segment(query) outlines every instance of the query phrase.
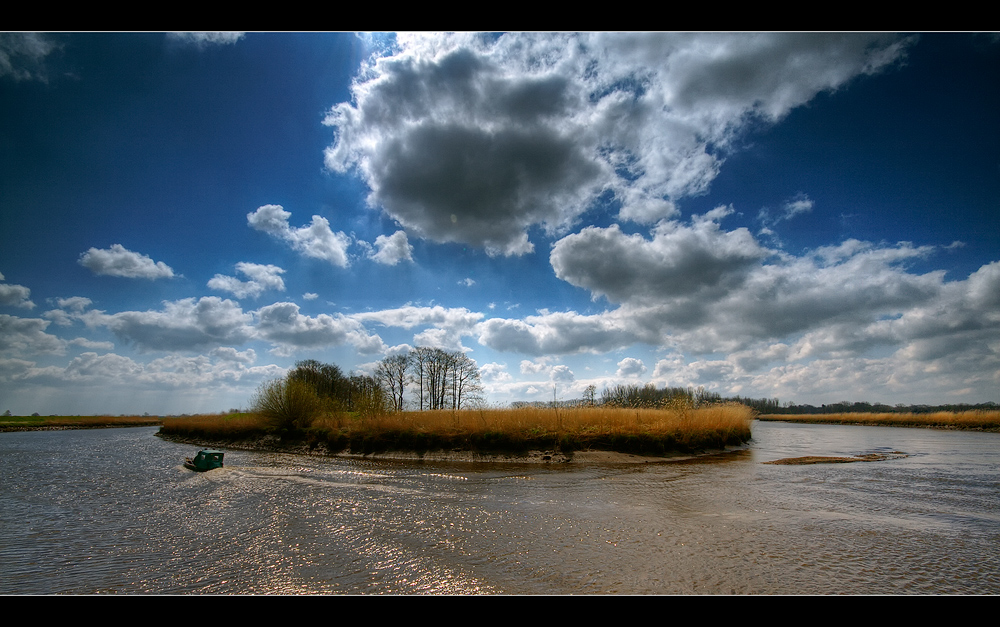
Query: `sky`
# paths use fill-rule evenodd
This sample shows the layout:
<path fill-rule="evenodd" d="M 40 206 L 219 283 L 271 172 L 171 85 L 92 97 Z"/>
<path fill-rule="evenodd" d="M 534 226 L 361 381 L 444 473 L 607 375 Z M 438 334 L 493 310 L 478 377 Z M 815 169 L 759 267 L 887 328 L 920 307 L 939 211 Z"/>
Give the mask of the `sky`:
<path fill-rule="evenodd" d="M 787 402 L 978 403 L 1000 399 L 1000 38 L 992 34 L 751 33 L 372 33 L 0 33 L 0 409 L 16 414 L 199 413 L 246 407 L 255 388 L 308 358 L 339 365 L 345 372 L 371 373 L 377 361 L 420 345 L 464 352 L 480 366 L 487 403 L 580 398 L 587 386 L 648 383 Z"/>

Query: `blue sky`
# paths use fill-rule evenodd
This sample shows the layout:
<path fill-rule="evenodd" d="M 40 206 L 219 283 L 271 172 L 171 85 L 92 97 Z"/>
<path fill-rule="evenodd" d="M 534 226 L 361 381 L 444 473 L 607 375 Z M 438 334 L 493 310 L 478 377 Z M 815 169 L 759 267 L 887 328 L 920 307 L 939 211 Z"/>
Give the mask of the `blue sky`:
<path fill-rule="evenodd" d="M 377 360 L 419 345 L 464 351 L 480 365 L 489 403 L 580 397 L 585 386 L 646 382 L 813 404 L 850 400 L 933 404 L 1000 400 L 1000 39 L 983 34 L 322 34 L 14 34 L 0 34 L 0 408 L 18 413 L 194 413 L 244 406 L 255 388 L 305 358 L 335 363 L 347 371 L 370 372 Z"/>

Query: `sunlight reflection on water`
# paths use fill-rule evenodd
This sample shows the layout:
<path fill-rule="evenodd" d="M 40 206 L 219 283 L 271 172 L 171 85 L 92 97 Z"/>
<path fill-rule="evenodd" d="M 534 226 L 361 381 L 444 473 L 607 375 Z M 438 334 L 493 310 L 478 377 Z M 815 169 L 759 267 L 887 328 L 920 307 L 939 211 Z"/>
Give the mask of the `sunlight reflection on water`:
<path fill-rule="evenodd" d="M 0 434 L 0 593 L 449 593 L 1000 593 L 1000 509 L 995 498 L 1000 484 L 1000 435 L 901 428 L 755 423 L 753 445 L 747 450 L 686 461 L 640 465 L 585 464 L 543 465 L 388 462 L 229 451 L 225 468 L 197 475 L 178 465 L 195 447 L 160 441 L 148 428 Z M 855 455 L 880 450 L 902 450 L 911 457 L 891 461 L 773 467 L 760 462 L 803 455 Z"/>

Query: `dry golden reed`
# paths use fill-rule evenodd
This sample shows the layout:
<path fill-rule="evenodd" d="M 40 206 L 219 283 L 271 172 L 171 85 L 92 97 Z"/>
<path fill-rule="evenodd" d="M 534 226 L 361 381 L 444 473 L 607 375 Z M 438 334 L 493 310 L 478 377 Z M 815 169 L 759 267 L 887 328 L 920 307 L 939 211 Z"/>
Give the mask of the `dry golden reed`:
<path fill-rule="evenodd" d="M 741 404 L 719 404 L 695 409 L 683 406 L 666 409 L 634 409 L 605 407 L 481 409 L 396 412 L 362 418 L 356 414 L 331 412 L 317 417 L 302 436 L 308 440 L 325 442 L 331 449 L 370 452 L 389 450 L 431 450 L 457 448 L 472 450 L 515 450 L 559 448 L 565 451 L 588 449 L 611 450 L 653 454 L 737 445 L 749 441 L 753 410 Z M 252 437 L 267 431 L 267 421 L 250 415 L 227 416 L 221 415 L 165 419 L 162 432 L 177 435 L 217 436 L 224 438 Z"/>
<path fill-rule="evenodd" d="M 186 436 L 215 436 L 225 438 L 232 438 L 251 437 L 262 432 L 266 429 L 266 422 L 261 417 L 246 413 L 234 413 L 230 414 L 210 414 L 164 418 L 161 433 Z"/>

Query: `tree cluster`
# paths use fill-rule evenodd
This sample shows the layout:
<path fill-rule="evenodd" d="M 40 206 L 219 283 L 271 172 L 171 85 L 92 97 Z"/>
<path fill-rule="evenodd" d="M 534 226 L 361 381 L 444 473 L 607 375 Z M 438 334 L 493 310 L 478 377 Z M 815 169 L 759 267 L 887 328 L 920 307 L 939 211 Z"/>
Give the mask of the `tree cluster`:
<path fill-rule="evenodd" d="M 317 416 L 323 413 L 354 412 L 365 418 L 380 415 L 391 409 L 389 398 L 376 378 L 363 375 L 345 376 L 338 366 L 312 360 L 298 361 L 295 368 L 289 372 L 285 378 L 265 382 L 257 390 L 250 403 L 252 412 L 262 416 L 274 427 L 279 429 L 294 430 L 308 428 Z"/>
<path fill-rule="evenodd" d="M 390 396 L 393 408 L 397 411 L 402 411 L 405 404 L 405 393 L 409 387 L 411 395 L 417 396 L 411 403 L 419 409 L 463 409 L 482 399 L 481 376 L 476 362 L 463 353 L 427 347 L 417 347 L 405 355 L 398 355 L 386 358 L 379 363 L 375 371 L 375 377 Z"/>
<path fill-rule="evenodd" d="M 296 367 L 286 375 L 289 381 L 298 381 L 306 384 L 316 391 L 317 396 L 327 402 L 331 410 L 355 412 L 374 406 L 386 405 L 387 401 L 385 392 L 376 378 L 365 375 L 356 375 L 346 376 L 338 366 L 319 362 L 315 360 L 304 360 L 296 363 Z"/>

